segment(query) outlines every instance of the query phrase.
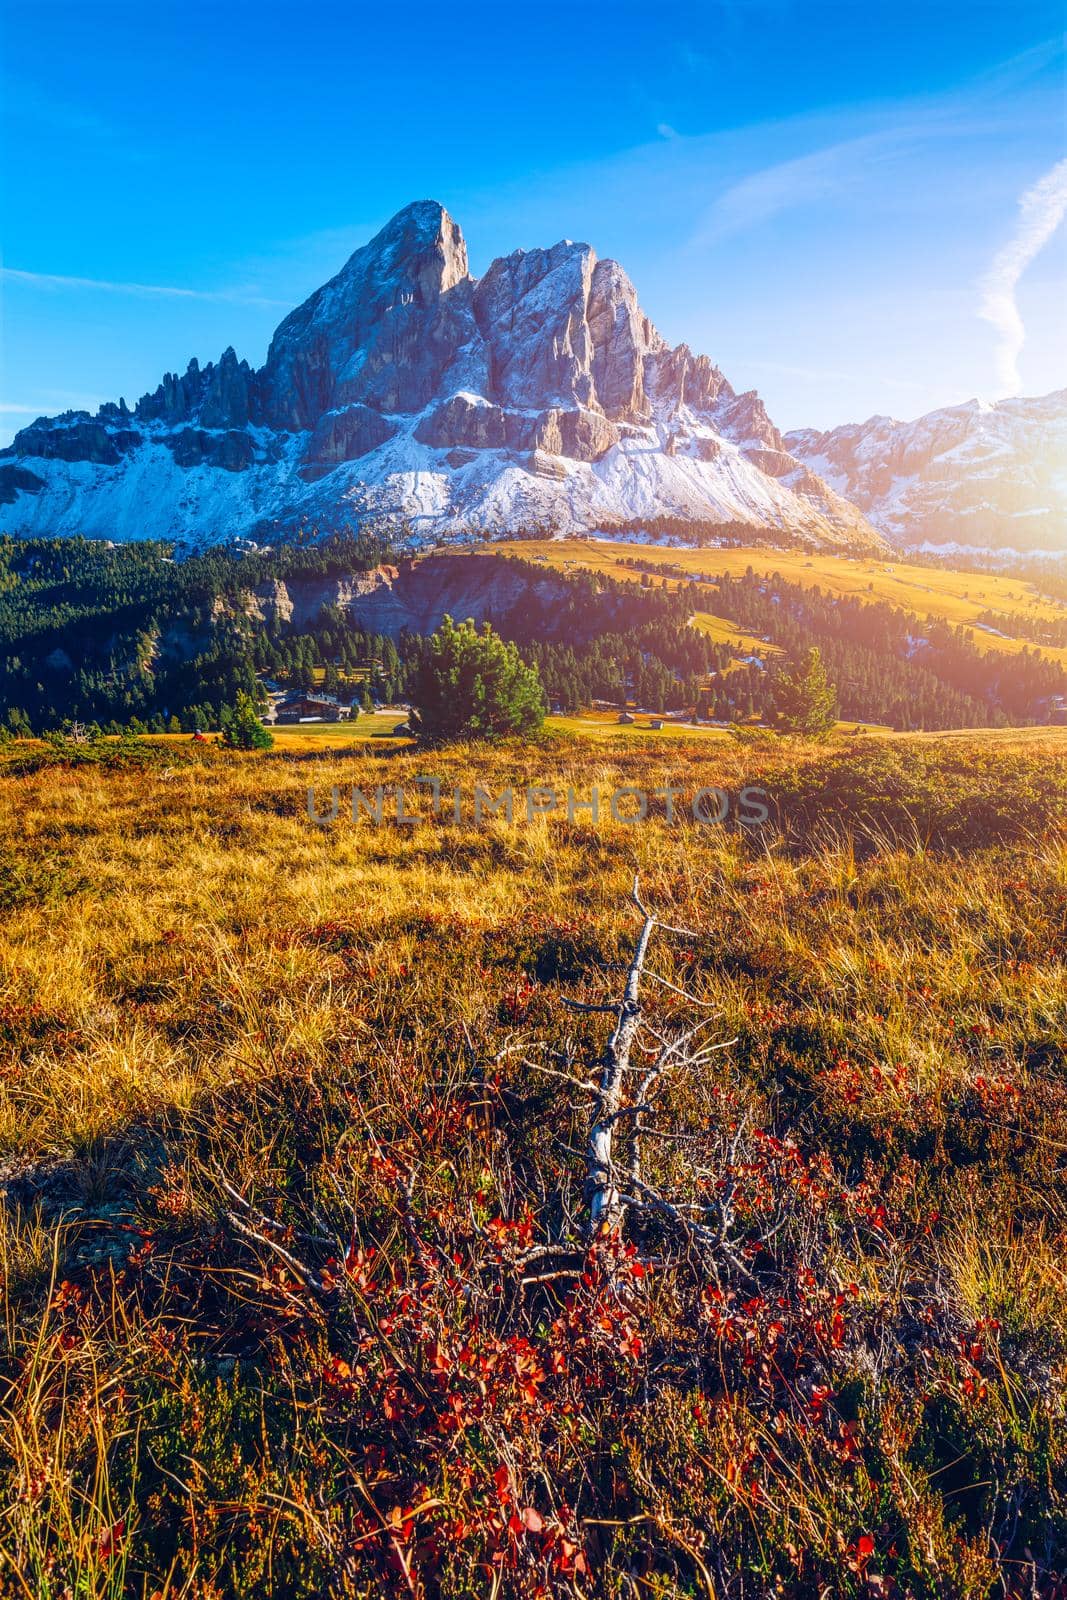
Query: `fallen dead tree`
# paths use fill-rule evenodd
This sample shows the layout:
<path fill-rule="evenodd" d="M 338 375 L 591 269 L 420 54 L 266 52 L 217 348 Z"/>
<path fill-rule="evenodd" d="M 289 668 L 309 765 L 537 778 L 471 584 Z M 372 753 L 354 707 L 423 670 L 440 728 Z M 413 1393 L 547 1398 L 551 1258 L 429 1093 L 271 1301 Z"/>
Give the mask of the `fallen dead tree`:
<path fill-rule="evenodd" d="M 697 1071 L 716 1053 L 737 1042 L 733 1039 L 700 1046 L 699 1037 L 709 1018 L 680 1031 L 668 1032 L 654 1025 L 645 1013 L 640 993 L 643 981 L 658 984 L 700 1010 L 708 1003 L 646 967 L 650 946 L 655 931 L 688 938 L 697 937 L 692 931 L 667 923 L 643 903 L 636 875 L 630 897 L 642 921 L 620 997 L 616 1001 L 594 1004 L 564 997 L 564 1003 L 573 1010 L 612 1014 L 616 1020 L 600 1059 L 595 1105 L 588 1135 L 584 1192 L 588 1211 L 587 1233 L 594 1239 L 618 1230 L 627 1211 L 655 1212 L 702 1249 L 728 1250 L 726 1212 L 718 1231 L 692 1218 L 687 1209 L 646 1182 L 642 1167 L 643 1142 L 650 1131 L 649 1120 L 656 1116 L 656 1095 L 669 1073 Z"/>
<path fill-rule="evenodd" d="M 539 1045 L 505 1050 L 494 1062 L 518 1053 L 530 1071 L 564 1081 L 593 1099 L 584 1154 L 584 1220 L 571 1237 L 522 1251 L 512 1263 L 523 1285 L 577 1274 L 589 1246 L 621 1234 L 627 1214 L 641 1221 L 655 1217 L 697 1251 L 717 1279 L 726 1264 L 746 1278 L 749 1272 L 731 1248 L 732 1212 L 728 1185 L 715 1206 L 718 1216 L 649 1182 L 644 1165 L 644 1146 L 649 1137 L 689 1143 L 686 1133 L 656 1127 L 659 1094 L 670 1075 L 699 1072 L 712 1057 L 737 1042 L 733 1039 L 701 1045 L 700 1036 L 713 1019 L 707 1015 L 693 1025 L 671 1030 L 658 1025 L 648 1014 L 642 998 L 642 985 L 659 985 L 695 1009 L 707 1012 L 709 1003 L 648 967 L 650 947 L 656 932 L 693 940 L 695 931 L 670 924 L 644 904 L 636 875 L 629 898 L 641 921 L 619 998 L 595 1003 L 563 996 L 563 1004 L 572 1011 L 612 1016 L 614 1024 L 598 1060 L 580 1077 L 532 1058 Z M 302 1242 L 318 1255 L 325 1247 L 333 1260 L 345 1257 L 346 1239 L 304 1233 L 297 1240 L 218 1173 L 217 1181 L 230 1203 L 224 1213 L 236 1233 L 284 1265 L 315 1295 L 329 1297 L 338 1289 L 336 1280 L 323 1276 L 292 1248 Z M 406 1179 L 408 1215 L 415 1175 L 411 1170 Z M 732 1158 L 745 1131 L 742 1125 L 730 1142 Z M 574 1266 L 559 1270 L 563 1258 L 573 1259 Z"/>

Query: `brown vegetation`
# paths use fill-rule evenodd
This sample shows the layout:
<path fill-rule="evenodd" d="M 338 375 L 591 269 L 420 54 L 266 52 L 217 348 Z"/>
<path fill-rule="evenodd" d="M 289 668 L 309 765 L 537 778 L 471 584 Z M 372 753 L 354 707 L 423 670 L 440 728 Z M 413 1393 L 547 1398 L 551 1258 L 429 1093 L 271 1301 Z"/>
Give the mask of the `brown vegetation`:
<path fill-rule="evenodd" d="M 195 755 L 161 744 L 136 767 L 8 751 L 0 792 L 0 1142 L 6 1174 L 0 1338 L 0 1595 L 28 1597 L 609 1596 L 1062 1596 L 1067 1555 L 1064 957 L 1067 928 L 1066 778 L 1060 744 L 864 739 L 826 749 L 779 743 L 611 747 L 557 739 L 522 748 L 449 750 L 430 765 L 463 789 L 543 782 L 562 790 L 761 785 L 772 795 L 772 830 L 702 827 L 656 800 L 645 826 L 551 818 L 464 825 L 308 821 L 306 790 L 404 784 L 414 811 L 420 753 Z M 642 1120 L 638 1190 L 617 1231 L 589 1236 L 587 1170 L 595 1084 L 613 1018 L 564 1004 L 617 1002 L 641 924 L 628 895 L 637 871 L 644 903 L 683 933 L 651 936 L 632 1055 L 702 1025 Z"/>

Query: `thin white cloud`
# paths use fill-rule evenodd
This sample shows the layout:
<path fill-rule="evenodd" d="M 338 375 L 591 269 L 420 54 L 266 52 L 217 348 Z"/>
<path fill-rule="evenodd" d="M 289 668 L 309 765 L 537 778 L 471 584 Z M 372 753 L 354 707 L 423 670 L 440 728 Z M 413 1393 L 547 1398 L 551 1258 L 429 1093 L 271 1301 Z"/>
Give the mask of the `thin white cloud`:
<path fill-rule="evenodd" d="M 981 283 L 982 298 L 979 315 L 997 331 L 999 339 L 995 355 L 999 395 L 1019 394 L 1022 386 L 1018 363 L 1026 337 L 1026 330 L 1016 299 L 1017 285 L 1027 268 L 1053 236 L 1067 212 L 1067 162 L 1065 158 L 1020 196 L 1018 221 L 1013 236 L 997 254 Z"/>
<path fill-rule="evenodd" d="M 837 133 L 803 154 L 760 166 L 737 177 L 700 216 L 689 247 L 705 248 L 764 225 L 784 213 L 875 192 L 885 181 L 879 169 L 901 158 L 907 159 L 936 140 L 949 143 L 974 135 L 987 136 L 1013 118 L 1011 95 L 1063 53 L 1063 41 L 1053 38 L 1000 64 L 961 87 L 944 93 L 870 102 L 847 111 L 762 125 L 764 133 L 773 133 L 778 147 L 824 133 Z"/>
<path fill-rule="evenodd" d="M 911 125 L 897 128 L 884 129 L 831 143 L 802 156 L 774 163 L 749 173 L 723 191 L 701 218 L 689 247 L 700 249 L 760 226 L 788 211 L 806 208 L 868 182 L 875 165 L 906 147 L 916 136 Z"/>
<path fill-rule="evenodd" d="M 282 306 L 288 303 L 240 290 L 208 291 L 168 285 L 153 285 L 136 282 L 104 280 L 75 276 L 33 272 L 4 266 L 0 268 L 0 279 L 46 289 L 84 289 L 137 296 L 189 299 L 201 301 L 226 302 L 260 306 Z"/>
<path fill-rule="evenodd" d="M 843 370 L 830 367 L 816 367 L 761 360 L 753 360 L 747 364 L 752 370 L 779 374 L 814 382 L 832 381 L 851 384 L 869 383 L 872 379 L 883 386 L 912 391 L 924 390 L 926 386 L 918 381 L 896 377 L 883 373 L 873 374 L 865 371 Z"/>

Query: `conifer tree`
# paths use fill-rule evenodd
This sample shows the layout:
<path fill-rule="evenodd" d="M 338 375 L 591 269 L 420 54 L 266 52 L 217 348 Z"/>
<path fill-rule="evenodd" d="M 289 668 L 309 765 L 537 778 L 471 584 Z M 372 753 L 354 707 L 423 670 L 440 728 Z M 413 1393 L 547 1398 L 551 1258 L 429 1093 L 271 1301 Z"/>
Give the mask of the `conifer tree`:
<path fill-rule="evenodd" d="M 780 671 L 772 682 L 773 722 L 780 732 L 800 733 L 812 738 L 822 739 L 828 736 L 837 721 L 838 702 L 836 689 L 829 681 L 819 648 L 813 647 L 807 651 L 803 667 L 795 671 Z"/>

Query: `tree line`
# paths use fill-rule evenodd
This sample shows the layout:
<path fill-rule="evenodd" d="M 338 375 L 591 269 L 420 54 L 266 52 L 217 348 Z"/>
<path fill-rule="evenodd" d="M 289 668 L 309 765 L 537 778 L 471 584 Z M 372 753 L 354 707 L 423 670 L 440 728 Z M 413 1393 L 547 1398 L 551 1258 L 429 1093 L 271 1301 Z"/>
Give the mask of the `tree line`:
<path fill-rule="evenodd" d="M 917 617 L 885 602 L 834 595 L 787 581 L 780 574 L 758 575 L 750 568 L 740 577 L 723 574 L 716 577 L 715 610 L 747 631 L 772 639 L 789 656 L 797 658 L 816 645 L 838 692 L 841 715 L 847 719 L 884 723 L 896 729 L 936 729 L 1028 723 L 1047 719 L 1049 699 L 1067 691 L 1067 676 L 1059 664 L 1030 649 L 1015 653 L 982 651 L 963 627 Z M 719 692 L 724 697 L 734 693 L 727 682 Z"/>
<path fill-rule="evenodd" d="M 234 706 L 262 703 L 265 683 L 332 696 L 356 709 L 408 700 L 429 647 L 419 634 L 402 629 L 396 637 L 372 630 L 345 608 L 327 605 L 301 629 L 275 616 L 264 623 L 248 615 L 247 594 L 267 580 L 368 571 L 391 554 L 381 537 L 343 533 L 320 543 L 270 551 L 219 549 L 178 562 L 168 544 L 146 541 L 116 548 L 86 540 L 0 540 L 0 724 L 17 733 L 43 732 L 73 720 L 111 730 L 192 732 L 219 728 Z M 842 717 L 905 729 L 972 727 L 1043 720 L 1052 697 L 1067 692 L 1067 673 L 1035 650 L 983 653 L 964 628 L 921 620 L 885 602 L 837 596 L 756 572 L 697 581 L 680 569 L 645 571 L 639 584 L 600 573 L 553 574 L 519 557 L 490 557 L 525 576 L 521 600 L 484 619 L 537 675 L 546 705 L 573 714 L 598 702 L 737 722 L 775 719 L 785 676 L 815 648 Z M 692 625 L 693 611 L 704 607 L 777 646 L 761 652 L 713 639 Z"/>

